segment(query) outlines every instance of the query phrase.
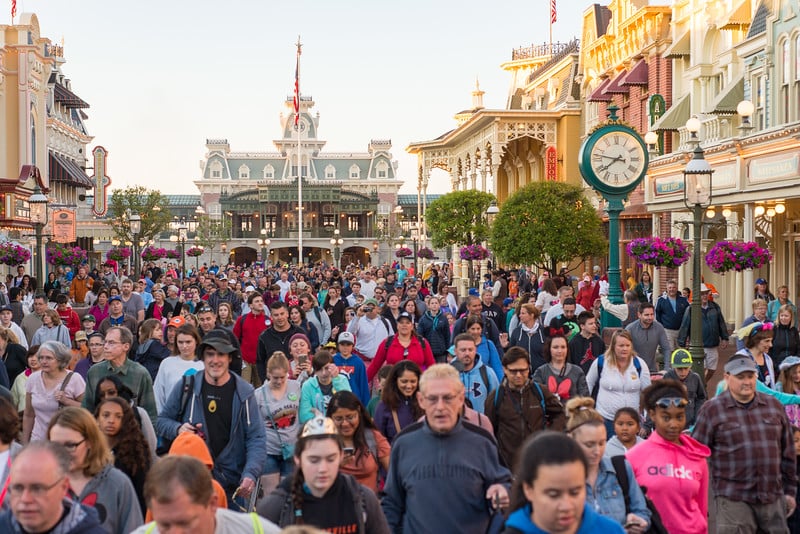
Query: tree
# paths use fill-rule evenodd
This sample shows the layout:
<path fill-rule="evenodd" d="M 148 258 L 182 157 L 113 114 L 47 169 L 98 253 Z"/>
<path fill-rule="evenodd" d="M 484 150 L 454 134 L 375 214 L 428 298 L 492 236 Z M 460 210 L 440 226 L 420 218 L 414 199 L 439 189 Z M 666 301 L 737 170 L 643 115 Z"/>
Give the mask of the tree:
<path fill-rule="evenodd" d="M 230 239 L 232 226 L 230 219 L 214 219 L 207 215 L 201 215 L 198 219 L 195 241 L 197 245 L 201 246 L 208 251 L 213 259 L 213 250 L 216 245 Z"/>
<path fill-rule="evenodd" d="M 444 195 L 430 204 L 427 209 L 426 216 L 426 225 L 430 234 L 434 247 L 439 248 L 455 245 L 470 245 L 480 243 L 489 237 L 489 227 L 485 212 L 495 198 L 492 194 L 474 190 L 463 190 L 449 193 Z"/>
<path fill-rule="evenodd" d="M 159 234 L 167 230 L 172 219 L 167 200 L 159 191 L 151 190 L 141 186 L 134 186 L 112 192 L 108 211 L 110 224 L 116 237 L 123 242 L 134 242 L 134 236 L 130 229 L 130 214 L 138 214 L 141 218 L 141 230 L 138 235 L 140 241 L 148 241 L 155 238 Z"/>
<path fill-rule="evenodd" d="M 501 207 L 492 227 L 491 238 L 493 252 L 501 261 L 513 264 L 533 264 L 552 273 L 557 271 L 558 264 L 571 262 L 577 259 L 583 260 L 589 257 L 604 254 L 608 249 L 607 242 L 603 236 L 602 221 L 580 187 L 560 182 L 536 182 L 528 185 L 514 193 Z"/>

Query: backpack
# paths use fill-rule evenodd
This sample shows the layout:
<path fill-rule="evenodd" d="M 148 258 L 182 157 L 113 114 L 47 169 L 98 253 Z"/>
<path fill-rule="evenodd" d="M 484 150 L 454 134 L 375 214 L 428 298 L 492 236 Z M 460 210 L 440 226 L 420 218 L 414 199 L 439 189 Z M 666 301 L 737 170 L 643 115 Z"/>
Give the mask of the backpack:
<path fill-rule="evenodd" d="M 389 348 L 395 337 L 395 335 L 391 335 L 386 338 L 384 346 L 384 351 L 388 351 Z M 416 332 L 416 336 L 423 350 L 425 349 L 427 341 L 424 337 L 417 333 Z M 487 388 L 488 386 L 488 380 L 487 382 Z"/>
<path fill-rule="evenodd" d="M 598 396 L 600 380 L 602 374 L 604 363 L 604 356 L 597 356 L 597 369 L 598 373 L 597 380 L 593 388 L 591 393 L 591 397 L 596 401 Z M 634 356 L 634 366 L 636 370 L 639 377 L 641 377 L 642 371 L 641 364 L 638 357 Z"/>
<path fill-rule="evenodd" d="M 534 387 L 539 398 L 540 407 L 543 413 L 543 429 L 545 429 L 547 424 L 546 405 L 543 392 L 539 384 L 531 379 L 530 384 Z M 499 406 L 502 402 L 505 388 L 501 385 L 494 391 L 494 407 L 495 409 L 493 413 L 496 415 Z M 521 415 L 521 407 L 516 406 L 513 402 L 515 411 L 519 408 L 518 414 Z M 497 423 L 496 418 L 492 423 L 494 428 L 496 428 Z"/>
<path fill-rule="evenodd" d="M 181 391 L 181 398 L 179 411 L 175 419 L 180 422 L 186 410 L 194 385 L 195 372 L 190 374 L 185 374 L 182 376 Z M 168 454 L 168 453 L 173 441 L 160 436 L 161 442 L 156 451 L 157 455 L 162 456 Z"/>
<path fill-rule="evenodd" d="M 621 488 L 625 503 L 626 514 L 631 513 L 630 506 L 630 497 L 629 493 L 630 485 L 627 470 L 625 466 L 625 455 L 619 455 L 611 458 L 611 461 L 614 468 L 617 480 Z M 670 534 L 665 527 L 658 511 L 653 502 L 646 496 L 646 489 L 642 486 L 646 505 L 651 514 L 650 524 L 649 528 L 645 532 L 649 534 Z"/>

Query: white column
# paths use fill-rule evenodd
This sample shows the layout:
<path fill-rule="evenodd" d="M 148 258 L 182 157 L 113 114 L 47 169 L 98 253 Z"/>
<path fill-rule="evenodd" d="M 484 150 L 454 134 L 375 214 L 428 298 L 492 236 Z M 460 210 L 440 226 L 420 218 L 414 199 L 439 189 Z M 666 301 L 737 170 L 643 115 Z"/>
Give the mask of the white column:
<path fill-rule="evenodd" d="M 752 315 L 752 306 L 754 283 L 754 275 L 752 270 L 747 270 L 742 273 L 741 284 L 735 293 L 741 297 L 742 301 L 737 307 L 735 313 L 735 328 L 739 328 L 745 317 Z M 754 204 L 750 203 L 744 204 L 743 241 L 754 241 L 755 229 L 755 225 Z"/>

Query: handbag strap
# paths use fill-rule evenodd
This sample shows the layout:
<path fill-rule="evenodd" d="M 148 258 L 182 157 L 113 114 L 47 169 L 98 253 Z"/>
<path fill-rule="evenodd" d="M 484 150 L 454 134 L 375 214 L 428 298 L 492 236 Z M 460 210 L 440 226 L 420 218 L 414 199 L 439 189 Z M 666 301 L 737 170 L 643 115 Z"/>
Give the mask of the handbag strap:
<path fill-rule="evenodd" d="M 279 441 L 279 444 L 282 448 L 283 443 L 279 432 L 273 417 L 269 408 L 268 397 L 267 399 L 266 388 L 270 386 L 266 384 L 262 386 L 262 395 L 264 399 L 265 405 L 265 410 L 274 430 L 275 430 L 277 436 Z"/>
<path fill-rule="evenodd" d="M 401 424 L 400 426 L 398 415 L 396 410 L 391 410 L 393 420 L 397 435 L 401 432 Z"/>
<path fill-rule="evenodd" d="M 70 371 L 67 374 L 60 387 L 60 391 L 63 392 L 74 374 L 74 372 Z"/>

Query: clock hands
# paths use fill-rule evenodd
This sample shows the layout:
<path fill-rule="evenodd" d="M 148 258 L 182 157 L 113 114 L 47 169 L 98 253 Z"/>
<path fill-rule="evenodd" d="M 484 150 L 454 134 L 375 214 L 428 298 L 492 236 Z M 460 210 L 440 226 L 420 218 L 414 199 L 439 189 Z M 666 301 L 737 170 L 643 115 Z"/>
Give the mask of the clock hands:
<path fill-rule="evenodd" d="M 623 161 L 624 163 L 625 159 L 624 156 L 620 155 L 617 156 L 612 158 L 611 156 L 601 155 L 601 158 L 607 159 L 611 159 L 612 160 L 608 165 L 604 166 L 598 168 L 598 171 L 602 171 L 606 170 L 617 162 L 619 161 Z"/>

